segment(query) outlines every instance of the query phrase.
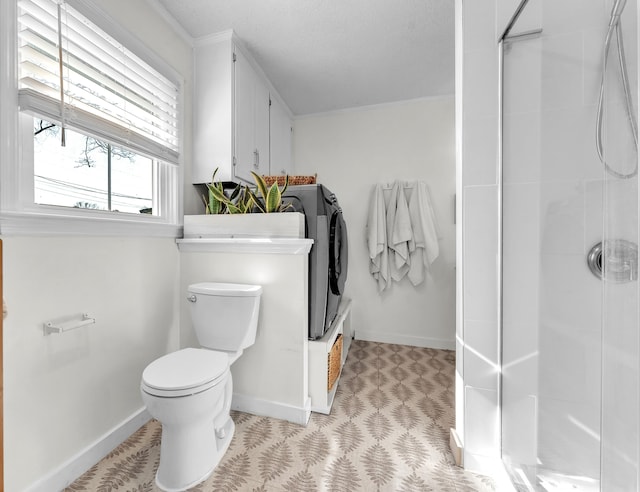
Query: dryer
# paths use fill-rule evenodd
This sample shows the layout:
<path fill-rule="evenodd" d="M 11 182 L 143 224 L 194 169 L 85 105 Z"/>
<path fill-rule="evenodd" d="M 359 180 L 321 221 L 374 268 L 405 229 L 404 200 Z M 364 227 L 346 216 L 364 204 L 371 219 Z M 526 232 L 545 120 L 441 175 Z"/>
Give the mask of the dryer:
<path fill-rule="evenodd" d="M 335 195 L 322 184 L 298 185 L 289 187 L 283 195 L 283 200 L 291 202 L 295 211 L 305 213 L 306 236 L 314 241 L 309 256 L 309 339 L 317 339 L 323 336 L 336 317 L 347 277 L 348 263 L 348 247 L 347 230 L 341 209 Z"/>

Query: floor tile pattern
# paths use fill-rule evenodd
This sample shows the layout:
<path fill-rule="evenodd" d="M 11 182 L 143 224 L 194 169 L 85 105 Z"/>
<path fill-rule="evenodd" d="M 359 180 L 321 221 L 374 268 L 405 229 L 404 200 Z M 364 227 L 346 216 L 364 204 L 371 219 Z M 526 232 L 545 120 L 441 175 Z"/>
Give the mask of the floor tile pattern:
<path fill-rule="evenodd" d="M 191 490 L 195 492 L 260 491 L 298 492 L 333 491 L 337 492 L 374 491 L 404 492 L 423 491 L 451 492 L 494 491 L 494 486 L 488 478 L 472 474 L 456 466 L 448 447 L 449 429 L 454 426 L 454 352 L 354 340 L 341 376 L 331 415 L 313 413 L 306 427 L 279 420 L 232 411 L 236 427 L 235 436 L 224 458 L 209 479 Z M 161 425 L 153 419 L 66 489 L 70 492 L 157 491 L 153 478 L 159 462 Z"/>

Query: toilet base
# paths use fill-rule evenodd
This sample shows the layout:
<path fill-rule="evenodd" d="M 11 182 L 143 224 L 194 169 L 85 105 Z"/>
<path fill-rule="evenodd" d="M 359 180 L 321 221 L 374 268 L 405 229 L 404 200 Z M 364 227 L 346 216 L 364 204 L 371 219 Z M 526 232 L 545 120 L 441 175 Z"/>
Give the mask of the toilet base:
<path fill-rule="evenodd" d="M 207 479 L 213 472 L 226 452 L 229 446 L 235 431 L 235 424 L 230 417 L 223 427 L 223 432 L 217 431 L 222 437 L 218 437 L 214 428 L 213 423 L 204 430 L 200 425 L 187 429 L 180 427 L 179 432 L 175 432 L 176 429 L 169 426 L 162 425 L 162 433 L 160 457 L 160 462 L 155 480 L 157 487 L 166 492 L 181 492 L 198 484 Z M 189 449 L 188 454 L 183 451 Z"/>

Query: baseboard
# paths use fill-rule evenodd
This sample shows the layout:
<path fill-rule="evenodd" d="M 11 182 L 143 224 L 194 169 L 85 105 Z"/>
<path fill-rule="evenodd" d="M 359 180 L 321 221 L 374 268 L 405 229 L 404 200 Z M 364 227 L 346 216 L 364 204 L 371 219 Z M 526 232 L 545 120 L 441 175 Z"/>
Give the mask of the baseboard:
<path fill-rule="evenodd" d="M 450 434 L 449 445 L 455 461 L 456 465 L 464 468 L 465 470 L 488 476 L 492 478 L 496 487 L 495 489 L 504 492 L 517 492 L 513 484 L 502 461 L 499 457 L 485 457 L 465 452 L 462 442 L 455 429 L 450 427 Z"/>
<path fill-rule="evenodd" d="M 365 330 L 359 328 L 355 330 L 354 339 L 376 342 L 405 345 L 426 348 L 442 349 L 451 350 L 455 350 L 455 339 L 450 340 L 415 336 L 390 333 L 382 333 L 373 331 Z"/>
<path fill-rule="evenodd" d="M 152 418 L 147 410 L 143 407 L 86 448 L 27 488 L 26 492 L 49 492 L 53 490 L 62 490 L 83 474 Z"/>
<path fill-rule="evenodd" d="M 450 449 L 454 457 L 455 462 L 457 466 L 462 467 L 463 465 L 463 447 L 458 435 L 455 429 L 450 428 L 450 438 L 449 443 Z"/>
<path fill-rule="evenodd" d="M 287 404 L 265 400 L 245 395 L 234 393 L 232 400 L 231 409 L 261 416 L 271 417 L 302 425 L 307 425 L 310 417 L 311 409 L 311 401 L 308 397 L 303 407 L 298 407 Z"/>

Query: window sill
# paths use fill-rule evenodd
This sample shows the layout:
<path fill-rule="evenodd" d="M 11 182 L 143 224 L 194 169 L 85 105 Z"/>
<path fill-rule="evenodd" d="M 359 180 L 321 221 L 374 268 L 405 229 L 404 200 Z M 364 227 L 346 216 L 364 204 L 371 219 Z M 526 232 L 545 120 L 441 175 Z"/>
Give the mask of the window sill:
<path fill-rule="evenodd" d="M 159 217 L 148 216 L 144 217 L 128 216 L 118 217 L 93 215 L 89 216 L 69 215 L 49 213 L 11 212 L 2 212 L 0 216 L 0 235 L 9 236 L 63 236 L 67 235 L 80 236 L 91 236 L 166 237 L 177 238 L 182 236 L 182 226 L 168 223 Z"/>

